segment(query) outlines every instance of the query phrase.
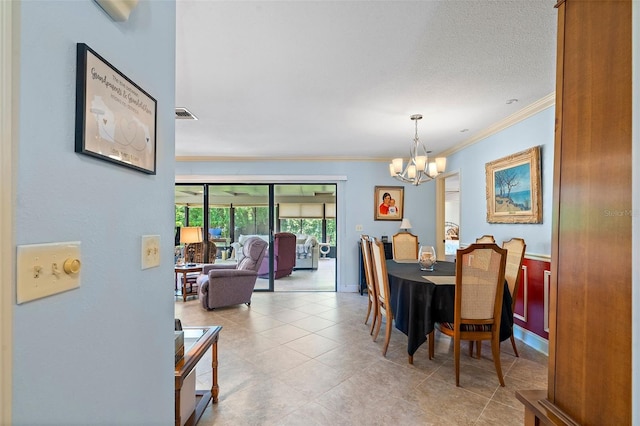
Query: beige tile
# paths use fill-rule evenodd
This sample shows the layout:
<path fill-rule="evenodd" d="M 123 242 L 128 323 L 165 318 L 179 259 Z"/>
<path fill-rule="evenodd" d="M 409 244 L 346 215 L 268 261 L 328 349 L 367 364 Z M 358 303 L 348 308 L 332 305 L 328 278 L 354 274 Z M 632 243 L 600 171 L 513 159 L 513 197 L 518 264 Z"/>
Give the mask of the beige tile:
<path fill-rule="evenodd" d="M 285 346 L 278 346 L 271 349 L 247 358 L 246 359 L 256 366 L 259 374 L 260 374 L 270 377 L 282 372 L 287 371 L 298 366 L 311 359 L 311 358 Z"/>
<path fill-rule="evenodd" d="M 328 307 L 328 306 L 316 303 L 306 303 L 296 308 L 296 310 L 302 312 L 314 315 L 333 309 L 334 308 Z"/>
<path fill-rule="evenodd" d="M 309 397 L 317 397 L 330 390 L 345 380 L 345 377 L 337 370 L 312 359 L 300 365 L 285 372 L 278 374 L 276 378 L 286 384 L 294 388 Z"/>
<path fill-rule="evenodd" d="M 285 344 L 286 343 L 304 336 L 310 334 L 309 332 L 300 328 L 287 324 L 281 326 L 266 330 L 260 333 L 261 336 L 274 340 L 281 344 Z"/>
<path fill-rule="evenodd" d="M 522 425 L 523 407 L 514 396 L 517 389 L 545 389 L 547 379 L 547 357 L 518 341 L 519 358 L 514 357 L 510 342 L 502 342 L 500 354 L 506 387 L 499 387 L 489 346 L 485 344 L 482 359 L 469 358 L 464 343 L 461 361 L 461 387 L 455 387 L 451 340 L 444 336 L 436 336 L 436 358 L 428 360 L 428 343 L 423 344 L 414 355 L 413 366 L 408 363 L 406 336 L 394 327 L 386 357 L 382 355 L 384 327 L 375 343 L 369 333 L 370 324 L 364 325 L 367 298 L 354 293 L 275 292 L 254 294 L 250 309 L 244 305 L 205 311 L 197 299 L 184 302 L 176 299 L 175 314 L 187 326 L 215 324 L 223 326 L 218 347 L 220 401 L 206 409 L 199 425 L 462 425 Z M 196 370 L 198 387 L 206 388 L 211 385 L 211 354 L 207 352 Z"/>
<path fill-rule="evenodd" d="M 450 424 L 463 425 L 469 425 L 474 423 L 479 417 L 490 399 L 456 386 L 454 381 L 454 383 L 445 382 L 433 377 L 426 380 L 411 394 L 406 396 L 406 399 L 413 401 L 426 411 L 443 418 Z"/>
<path fill-rule="evenodd" d="M 315 402 L 311 402 L 306 404 L 284 417 L 281 422 L 277 423 L 281 426 L 319 426 L 323 425 L 342 426 L 351 426 L 353 423 L 342 416 L 338 413 L 327 409 Z"/>
<path fill-rule="evenodd" d="M 320 355 L 338 347 L 342 345 L 341 344 L 333 340 L 314 334 L 310 334 L 289 342 L 284 345 L 291 349 L 293 349 L 311 358 L 314 358 Z"/>
<path fill-rule="evenodd" d="M 521 406 L 519 409 L 504 405 L 491 400 L 476 423 L 477 426 L 515 426 L 524 424 L 524 406 Z"/>
<path fill-rule="evenodd" d="M 308 317 L 310 314 L 293 309 L 285 309 L 280 311 L 279 311 L 272 314 L 272 317 L 276 319 L 285 323 L 289 323 Z"/>
<path fill-rule="evenodd" d="M 241 389 L 228 397 L 224 402 L 233 412 L 241 414 L 242 418 L 240 424 L 254 424 L 258 425 L 267 424 L 277 424 L 288 415 L 311 401 L 295 389 L 275 379 L 269 380 L 263 380 L 253 386 Z"/>
<path fill-rule="evenodd" d="M 332 321 L 318 317 L 318 316 L 313 315 L 290 323 L 292 325 L 311 332 L 316 332 L 325 328 L 335 325 L 336 324 Z"/>

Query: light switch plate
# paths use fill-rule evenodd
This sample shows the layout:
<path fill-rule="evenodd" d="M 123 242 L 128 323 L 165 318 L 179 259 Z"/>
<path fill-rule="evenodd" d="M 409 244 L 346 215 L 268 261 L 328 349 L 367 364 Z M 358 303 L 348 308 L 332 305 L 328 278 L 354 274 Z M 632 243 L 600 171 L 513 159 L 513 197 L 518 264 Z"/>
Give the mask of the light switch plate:
<path fill-rule="evenodd" d="M 16 273 L 17 281 L 16 295 L 18 304 L 42 298 L 76 288 L 80 287 L 80 271 L 81 267 L 80 254 L 80 241 L 25 245 L 17 246 L 17 269 Z"/>
<path fill-rule="evenodd" d="M 154 267 L 158 267 L 160 264 L 160 235 L 143 235 L 142 238 L 142 243 L 141 245 L 142 249 L 141 254 L 141 266 L 142 270 Z"/>

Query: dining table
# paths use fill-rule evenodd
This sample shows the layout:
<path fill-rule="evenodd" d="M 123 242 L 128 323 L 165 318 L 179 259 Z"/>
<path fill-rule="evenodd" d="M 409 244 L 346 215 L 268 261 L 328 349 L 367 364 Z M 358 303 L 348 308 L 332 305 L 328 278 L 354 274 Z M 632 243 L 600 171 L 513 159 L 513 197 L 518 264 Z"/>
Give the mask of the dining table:
<path fill-rule="evenodd" d="M 389 286 L 391 308 L 394 316 L 395 327 L 408 337 L 407 353 L 411 358 L 416 351 L 427 339 L 428 334 L 434 330 L 435 323 L 447 322 L 454 323 L 455 289 L 455 275 L 456 271 L 455 262 L 437 261 L 432 272 L 421 270 L 417 261 L 396 261 L 389 258 L 386 262 Z M 500 331 L 500 341 L 506 340 L 511 336 L 513 323 L 512 299 L 505 279 Z"/>

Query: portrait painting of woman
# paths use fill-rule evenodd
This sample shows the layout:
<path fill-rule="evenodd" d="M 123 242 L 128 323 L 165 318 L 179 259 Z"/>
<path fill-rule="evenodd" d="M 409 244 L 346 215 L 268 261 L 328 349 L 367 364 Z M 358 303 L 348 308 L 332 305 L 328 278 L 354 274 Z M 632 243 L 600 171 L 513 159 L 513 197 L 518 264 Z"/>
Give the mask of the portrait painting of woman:
<path fill-rule="evenodd" d="M 403 199 L 404 187 L 384 187 L 376 186 L 374 193 L 375 201 L 374 220 L 401 220 L 403 211 Z"/>

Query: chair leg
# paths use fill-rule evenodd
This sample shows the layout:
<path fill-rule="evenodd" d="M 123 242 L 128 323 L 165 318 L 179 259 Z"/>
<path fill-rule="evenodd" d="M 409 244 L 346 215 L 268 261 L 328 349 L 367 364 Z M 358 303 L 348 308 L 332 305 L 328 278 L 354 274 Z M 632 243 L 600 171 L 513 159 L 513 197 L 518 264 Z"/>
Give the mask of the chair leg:
<path fill-rule="evenodd" d="M 413 355 L 408 355 L 408 360 L 409 364 L 413 365 Z"/>
<path fill-rule="evenodd" d="M 519 355 L 516 347 L 515 340 L 513 333 L 513 331 L 510 337 L 511 343 L 516 357 L 519 357 Z"/>
<path fill-rule="evenodd" d="M 377 305 L 373 304 L 372 319 L 372 321 L 370 329 L 370 335 L 373 335 L 374 328 L 375 326 L 378 321 L 378 310 Z"/>
<path fill-rule="evenodd" d="M 435 330 L 433 330 L 427 335 L 429 347 L 429 360 L 433 359 L 434 358 L 435 344 L 434 340 L 435 336 Z"/>
<path fill-rule="evenodd" d="M 369 299 L 367 311 L 364 324 L 366 325 L 370 315 L 372 308 L 372 303 L 370 299 Z"/>
<path fill-rule="evenodd" d="M 459 383 L 460 367 L 460 339 L 454 336 L 454 364 L 455 372 L 456 386 L 460 387 Z"/>
<path fill-rule="evenodd" d="M 386 331 L 385 334 L 385 341 L 382 353 L 384 357 L 385 356 L 389 345 L 392 329 L 392 322 L 393 322 L 391 318 L 387 317 Z"/>
<path fill-rule="evenodd" d="M 473 350 L 474 344 L 475 342 L 476 350 L 476 358 L 480 359 L 481 357 L 481 350 L 482 344 L 481 346 L 482 341 L 469 341 L 469 356 L 474 358 L 473 354 Z"/>
<path fill-rule="evenodd" d="M 499 381 L 501 386 L 504 387 L 505 385 L 501 368 L 500 353 L 500 342 L 497 335 L 491 340 L 492 352 L 495 366 Z"/>
<path fill-rule="evenodd" d="M 375 330 L 373 336 L 372 335 L 372 340 L 375 342 L 378 336 L 380 329 L 382 321 L 381 314 L 379 310 L 377 317 Z"/>

